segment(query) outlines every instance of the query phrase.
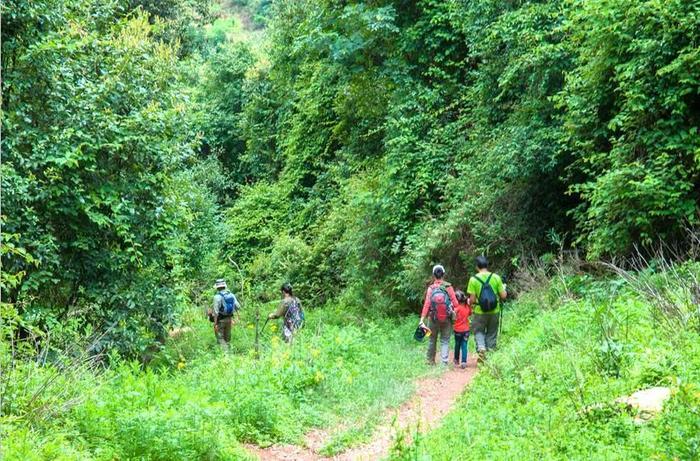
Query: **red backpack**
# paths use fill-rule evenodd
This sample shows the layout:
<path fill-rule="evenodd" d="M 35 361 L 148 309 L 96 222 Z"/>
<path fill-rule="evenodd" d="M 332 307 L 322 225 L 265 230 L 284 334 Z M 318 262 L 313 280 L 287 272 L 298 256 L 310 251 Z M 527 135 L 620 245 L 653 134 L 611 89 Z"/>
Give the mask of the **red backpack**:
<path fill-rule="evenodd" d="M 444 321 L 454 316 L 454 308 L 448 293 L 447 288 L 451 285 L 447 283 L 442 283 L 439 285 L 435 285 L 431 286 L 429 315 L 432 320 L 437 321 Z"/>

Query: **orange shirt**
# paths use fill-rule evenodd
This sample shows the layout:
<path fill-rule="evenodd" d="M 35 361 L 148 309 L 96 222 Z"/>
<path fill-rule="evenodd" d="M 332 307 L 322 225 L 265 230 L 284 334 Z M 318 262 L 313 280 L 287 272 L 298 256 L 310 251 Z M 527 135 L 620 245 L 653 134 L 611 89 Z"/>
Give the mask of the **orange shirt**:
<path fill-rule="evenodd" d="M 472 313 L 471 305 L 470 307 L 467 303 L 464 304 L 458 304 L 455 310 L 456 318 L 454 324 L 454 331 L 458 333 L 466 332 L 470 330 L 469 317 Z"/>

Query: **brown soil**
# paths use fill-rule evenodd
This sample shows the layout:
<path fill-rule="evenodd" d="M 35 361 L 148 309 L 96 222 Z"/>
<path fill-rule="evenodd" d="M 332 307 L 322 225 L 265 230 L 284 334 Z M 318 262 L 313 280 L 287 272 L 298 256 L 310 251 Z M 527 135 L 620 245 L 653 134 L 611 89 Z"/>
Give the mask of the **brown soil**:
<path fill-rule="evenodd" d="M 263 461 L 316 461 L 323 460 L 344 461 L 377 460 L 387 456 L 392 443 L 400 432 L 412 433 L 415 429 L 425 432 L 435 426 L 450 409 L 477 372 L 476 359 L 472 354 L 467 369 L 451 368 L 440 376 L 421 379 L 416 384 L 417 393 L 399 408 L 386 411 L 382 422 L 377 428 L 370 442 L 350 449 L 333 457 L 325 457 L 317 453 L 330 438 L 331 433 L 323 430 L 314 430 L 307 435 L 304 447 L 289 445 L 274 445 L 265 449 L 252 445 L 247 445 L 248 449 Z"/>

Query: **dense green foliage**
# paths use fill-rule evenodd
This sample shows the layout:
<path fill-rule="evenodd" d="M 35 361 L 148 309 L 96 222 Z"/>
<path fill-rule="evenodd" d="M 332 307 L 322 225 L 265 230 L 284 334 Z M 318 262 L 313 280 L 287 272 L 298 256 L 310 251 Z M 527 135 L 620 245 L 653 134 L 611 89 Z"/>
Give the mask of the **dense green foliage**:
<path fill-rule="evenodd" d="M 627 254 L 636 245 L 652 247 L 660 240 L 678 242 L 685 225 L 696 223 L 698 202 L 698 38 L 699 2 L 560 0 L 552 2 L 444 1 L 352 3 L 301 1 L 221 3 L 243 18 L 264 17 L 266 45 L 248 39 L 220 5 L 191 0 L 112 2 L 47 0 L 6 4 L 3 18 L 4 128 L 3 180 L 6 210 L 4 230 L 32 260 L 3 256 L 4 268 L 25 278 L 14 287 L 4 287 L 6 297 L 33 326 L 74 315 L 109 330 L 124 350 L 138 350 L 164 331 L 195 285 L 223 268 L 226 254 L 243 265 L 258 294 L 270 293 L 280 280 L 290 279 L 318 304 L 341 295 L 365 305 L 378 297 L 386 299 L 386 313 L 418 300 L 428 267 L 439 260 L 459 285 L 470 272 L 472 256 L 485 251 L 504 272 L 524 254 L 550 251 L 552 237 L 577 245 L 591 257 Z M 298 260 L 281 268 L 277 264 L 290 250 Z"/>
<path fill-rule="evenodd" d="M 332 423 L 334 414 L 366 412 L 404 378 L 423 372 L 407 343 L 409 323 L 386 324 L 384 319 L 414 311 L 433 263 L 445 264 L 451 282 L 462 289 L 477 254 L 486 253 L 499 273 L 509 273 L 531 257 L 574 247 L 589 260 L 627 256 L 638 246 L 644 254 L 662 243 L 685 246 L 685 228 L 697 225 L 700 188 L 700 0 L 444 0 L 348 2 L 325 0 L 8 0 L 2 3 L 2 210 L 0 338 L 0 435 L 19 459 L 193 459 L 235 458 L 241 452 L 221 436 L 223 420 L 235 421 L 237 441 L 296 441 L 311 424 Z M 530 458 L 539 442 L 555 457 L 580 448 L 604 456 L 623 456 L 613 442 L 620 439 L 647 455 L 661 454 L 646 442 L 660 440 L 696 456 L 671 427 L 692 431 L 696 420 L 682 408 L 695 404 L 697 376 L 694 313 L 674 338 L 658 335 L 655 345 L 684 385 L 659 424 L 636 430 L 619 413 L 596 421 L 577 419 L 567 406 L 567 380 L 584 376 L 591 401 L 646 383 L 645 361 L 657 363 L 641 344 L 653 332 L 647 305 L 623 290 L 616 302 L 598 299 L 595 285 L 563 309 L 538 312 L 544 306 L 524 303 L 518 321 L 532 328 L 497 359 L 476 385 L 475 397 L 484 396 L 490 384 L 503 382 L 503 399 L 489 401 L 495 412 L 506 399 L 522 400 L 527 435 L 539 428 L 532 444 L 517 448 L 514 434 L 503 434 L 506 453 Z M 260 363 L 247 356 L 251 332 L 236 335 L 235 353 L 217 362 L 203 341 L 212 333 L 191 314 L 210 301 L 208 289 L 217 277 L 226 277 L 246 308 L 273 298 L 282 282 L 290 281 L 323 331 L 310 332 L 290 351 L 275 345 Z M 539 412 L 546 403 L 554 406 L 555 436 L 596 424 L 618 439 L 579 438 L 564 448 L 547 437 Z M 598 329 L 623 320 L 629 336 L 567 368 L 551 359 L 594 348 Z M 188 352 L 159 351 L 170 329 L 187 322 L 197 327 Z M 332 453 L 371 426 L 370 417 L 326 447 Z M 616 306 L 610 319 L 596 309 L 596 322 L 583 322 L 587 302 Z M 225 380 L 236 381 L 251 400 L 228 405 L 237 390 L 214 391 Z M 408 450 L 447 450 L 447 442 L 431 437 Z M 152 370 L 144 372 L 127 360 L 156 357 Z M 536 386 L 545 378 L 552 382 L 552 394 L 540 395 Z M 409 389 L 401 386 L 384 405 L 397 403 Z M 564 332 L 576 340 L 570 345 L 555 341 Z M 291 435 L 284 430 L 292 420 L 299 422 Z M 48 396 L 44 382 L 61 391 Z M 611 366 L 615 376 L 595 374 Z M 368 382 L 348 384 L 362 373 Z M 475 447 L 489 446 L 475 434 Z M 495 430 L 512 427 L 505 418 Z"/>
<path fill-rule="evenodd" d="M 48 331 L 57 323 L 78 322 L 78 326 L 93 325 L 106 334 L 94 345 L 97 351 L 115 346 L 130 354 L 142 350 L 163 335 L 201 276 L 212 273 L 211 255 L 217 249 L 216 198 L 207 186 L 213 180 L 207 170 L 216 169 L 216 163 L 197 159 L 197 137 L 176 46 L 152 38 L 169 27 L 159 22 L 152 26 L 142 13 L 126 14 L 115 2 L 89 1 L 11 2 L 3 5 L 3 128 L 4 132 L 2 173 L 4 235 L 15 235 L 14 240 L 6 243 L 27 253 L 31 259 L 3 255 L 3 271 L 24 276 L 21 283 L 3 287 L 3 302 L 14 304 L 26 326 Z"/>
<path fill-rule="evenodd" d="M 592 257 L 628 254 L 635 244 L 652 248 L 660 239 L 677 243 L 685 223 L 696 223 L 698 202 L 698 58 L 699 2 L 561 0 L 548 2 L 482 0 L 471 2 L 421 1 L 411 5 L 398 2 L 278 2 L 269 21 L 269 62 L 250 73 L 241 122 L 246 148 L 233 167 L 254 185 L 242 189 L 231 213 L 226 249 L 244 261 L 284 245 L 290 237 L 303 239 L 306 256 L 297 268 L 298 280 L 311 284 L 321 300 L 340 286 L 350 296 L 363 300 L 382 294 L 401 303 L 417 298 L 431 263 L 443 261 L 455 281 L 462 282 L 476 253 L 487 252 L 507 272 L 510 261 L 524 253 L 549 251 L 549 236 L 565 236 Z"/>
<path fill-rule="evenodd" d="M 595 254 L 622 252 L 635 243 L 649 245 L 657 238 L 674 239 L 685 221 L 696 222 L 698 195 L 698 159 L 700 111 L 698 36 L 700 21 L 700 4 L 694 1 L 644 2 L 625 1 L 608 8 L 604 2 L 579 2 L 571 19 L 565 26 L 571 39 L 565 45 L 577 53 L 577 60 L 567 76 L 567 82 L 558 98 L 565 111 L 566 143 L 576 155 L 571 171 L 583 175 L 585 180 L 572 184 L 569 189 L 580 194 L 583 202 L 576 210 L 581 240 L 587 243 Z"/>
<path fill-rule="evenodd" d="M 651 298 L 619 280 L 597 280 L 587 276 L 572 277 L 555 283 L 544 293 L 532 292 L 505 314 L 504 336 L 507 344 L 490 358 L 456 408 L 438 427 L 413 445 L 395 447 L 393 459 L 443 460 L 454 457 L 499 459 L 688 460 L 700 458 L 700 314 L 695 296 L 700 266 L 695 263 L 673 269 L 672 273 L 656 273 L 652 270 L 635 276 L 670 298 L 691 322 L 685 325 L 682 319 L 662 315 L 660 298 Z M 645 423 L 635 424 L 636 412 L 614 402 L 617 398 L 654 386 L 669 386 L 673 393 L 661 414 Z M 543 308 L 551 298 L 562 299 L 567 292 L 573 299 L 548 310 Z"/>

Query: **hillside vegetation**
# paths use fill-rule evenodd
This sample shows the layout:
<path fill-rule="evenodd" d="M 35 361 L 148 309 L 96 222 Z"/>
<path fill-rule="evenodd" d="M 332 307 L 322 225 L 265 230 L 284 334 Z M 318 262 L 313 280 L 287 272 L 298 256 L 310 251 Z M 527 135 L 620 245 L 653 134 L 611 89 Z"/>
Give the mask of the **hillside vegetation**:
<path fill-rule="evenodd" d="M 581 430 L 585 420 L 573 416 L 579 406 L 643 384 L 635 364 L 671 353 L 678 369 L 658 373 L 697 383 L 693 345 L 698 312 L 689 309 L 675 337 L 649 320 L 655 301 L 626 294 L 623 280 L 594 282 L 574 299 L 552 298 L 536 307 L 521 276 L 536 266 L 559 280 L 568 255 L 583 260 L 574 277 L 607 278 L 598 262 L 610 260 L 627 269 L 634 254 L 647 259 L 638 269 L 665 274 L 654 255 L 663 246 L 682 270 L 694 271 L 693 231 L 700 217 L 700 0 L 423 0 L 419 1 L 241 0 L 6 0 L 2 5 L 2 163 L 0 355 L 0 454 L 25 459 L 221 459 L 245 456 L 237 442 L 299 441 L 303 432 L 347 413 L 357 416 L 327 449 L 330 454 L 367 437 L 383 409 L 409 397 L 413 378 L 429 372 L 409 338 L 433 263 L 445 265 L 450 282 L 463 289 L 477 255 L 486 254 L 495 270 L 520 285 L 522 329 L 505 333 L 514 338 L 474 386 L 474 395 L 484 395 L 492 381 L 503 385 L 502 399 L 524 398 L 536 405 L 553 405 L 551 427 Z M 291 283 L 312 318 L 297 348 L 287 351 L 268 336 L 257 342 L 253 336 L 285 281 Z M 243 305 L 243 321 L 234 328 L 234 353 L 221 359 L 201 310 L 211 302 L 213 280 L 224 277 Z M 619 377 L 601 378 L 592 337 L 607 316 L 595 312 L 613 304 L 637 320 L 620 355 Z M 567 349 L 555 341 L 546 349 L 532 340 L 572 331 L 577 359 L 557 372 L 548 354 L 564 359 Z M 635 440 L 646 454 L 672 453 L 649 449 L 662 430 L 624 427 L 619 440 Z M 448 449 L 430 435 L 396 456 Z M 567 408 L 569 378 L 587 388 L 591 391 Z M 614 442 L 580 438 L 580 444 L 605 457 Z M 558 384 L 546 398 L 530 387 L 544 375 Z M 542 372 L 516 370 L 513 361 L 527 343 L 534 348 L 518 362 Z M 236 388 L 214 391 L 241 376 L 240 391 L 252 400 L 240 404 Z M 590 292 L 597 284 L 616 286 L 616 298 Z M 651 354 L 641 353 L 644 334 L 659 342 Z M 568 454 L 539 435 L 552 457 Z M 594 302 L 592 322 L 583 321 L 585 302 Z M 621 415 L 590 422 L 608 429 Z M 193 328 L 181 341 L 167 338 L 184 327 Z M 450 418 L 458 427 L 471 406 Z M 524 417 L 542 430 L 542 416 Z M 510 420 L 506 403 L 491 401 Z M 534 453 L 527 443 L 512 456 Z M 225 420 L 237 427 L 225 438 Z"/>
<path fill-rule="evenodd" d="M 255 294 L 274 292 L 281 281 L 289 280 L 318 305 L 341 295 L 368 306 L 378 297 L 386 301 L 384 311 L 404 310 L 418 299 L 430 264 L 440 260 L 456 280 L 466 277 L 473 256 L 484 251 L 506 273 L 526 255 L 552 252 L 561 243 L 575 245 L 591 258 L 625 255 L 634 247 L 682 241 L 684 227 L 697 221 L 698 185 L 698 28 L 700 4 L 694 1 L 600 1 L 596 0 L 348 3 L 302 1 L 213 3 L 202 0 L 107 2 L 91 0 L 6 1 L 3 16 L 4 125 L 3 152 L 4 227 L 4 301 L 15 307 L 24 324 L 45 331 L 57 322 L 109 331 L 99 347 L 135 354 L 160 337 L 188 303 L 219 274 L 233 276 L 227 256 L 242 266 Z M 259 31 L 249 32 L 224 7 L 265 16 L 264 46 Z"/>

